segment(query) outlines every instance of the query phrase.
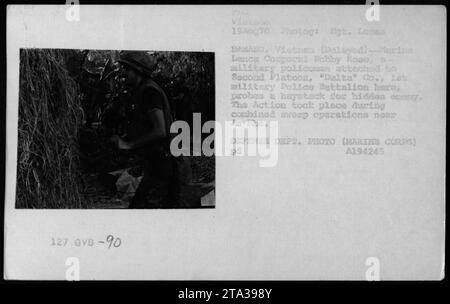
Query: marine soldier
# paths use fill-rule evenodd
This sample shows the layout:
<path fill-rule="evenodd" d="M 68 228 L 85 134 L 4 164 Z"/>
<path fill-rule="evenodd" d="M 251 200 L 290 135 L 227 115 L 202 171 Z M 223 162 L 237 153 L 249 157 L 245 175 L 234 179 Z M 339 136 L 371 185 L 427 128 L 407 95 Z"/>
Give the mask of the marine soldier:
<path fill-rule="evenodd" d="M 170 153 L 170 128 L 173 119 L 168 99 L 161 87 L 151 79 L 151 74 L 156 65 L 156 60 L 146 52 L 140 51 L 123 51 L 120 53 L 121 75 L 124 85 L 129 95 L 127 103 L 127 119 L 126 134 L 123 138 L 115 134 L 112 139 L 119 149 L 135 152 L 142 161 L 144 172 L 143 177 L 130 204 L 129 208 L 167 208 L 176 207 L 179 199 L 179 183 L 176 160 Z"/>

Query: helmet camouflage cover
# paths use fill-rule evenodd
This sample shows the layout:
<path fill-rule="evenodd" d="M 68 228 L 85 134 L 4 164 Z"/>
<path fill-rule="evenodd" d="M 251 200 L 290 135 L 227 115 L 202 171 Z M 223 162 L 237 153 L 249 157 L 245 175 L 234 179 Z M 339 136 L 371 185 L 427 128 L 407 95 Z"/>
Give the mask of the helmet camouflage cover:
<path fill-rule="evenodd" d="M 157 64 L 156 59 L 147 52 L 145 51 L 121 51 L 119 55 L 120 57 L 118 61 L 119 62 L 138 71 L 138 72 L 147 76 L 151 76 L 151 75 Z"/>

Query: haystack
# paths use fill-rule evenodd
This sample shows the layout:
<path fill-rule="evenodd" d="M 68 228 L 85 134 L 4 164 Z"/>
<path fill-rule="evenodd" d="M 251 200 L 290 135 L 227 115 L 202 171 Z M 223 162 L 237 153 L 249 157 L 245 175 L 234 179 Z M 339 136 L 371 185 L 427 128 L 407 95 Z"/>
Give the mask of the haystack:
<path fill-rule="evenodd" d="M 63 54 L 64 50 L 34 49 L 22 49 L 20 55 L 20 81 L 19 104 L 18 141 L 18 160 L 16 202 L 16 208 L 83 208 L 86 204 L 80 194 L 80 183 L 79 162 L 77 152 L 77 135 L 82 123 L 83 113 L 80 104 L 80 99 L 78 85 L 69 75 L 65 66 Z"/>

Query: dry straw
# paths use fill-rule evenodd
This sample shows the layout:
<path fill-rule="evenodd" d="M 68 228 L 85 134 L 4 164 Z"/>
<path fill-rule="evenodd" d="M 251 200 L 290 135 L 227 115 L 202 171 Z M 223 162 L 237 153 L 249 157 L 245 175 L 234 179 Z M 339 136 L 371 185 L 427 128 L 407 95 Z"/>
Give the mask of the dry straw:
<path fill-rule="evenodd" d="M 80 208 L 87 207 L 80 193 L 79 162 L 77 154 L 77 134 L 82 122 L 83 113 L 80 103 L 78 84 L 68 75 L 64 62 L 63 50 L 33 49 L 22 49 L 20 55 L 20 75 L 18 141 L 18 161 L 16 203 L 16 208 Z"/>

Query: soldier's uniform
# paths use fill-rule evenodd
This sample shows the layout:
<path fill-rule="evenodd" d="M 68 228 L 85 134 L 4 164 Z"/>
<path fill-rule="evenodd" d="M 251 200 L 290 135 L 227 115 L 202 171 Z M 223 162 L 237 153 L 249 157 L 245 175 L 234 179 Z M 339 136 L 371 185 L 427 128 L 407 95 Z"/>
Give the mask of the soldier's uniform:
<path fill-rule="evenodd" d="M 128 65 L 137 70 L 144 76 L 143 80 L 136 89 L 131 92 L 130 99 L 127 105 L 127 116 L 128 120 L 126 141 L 132 141 L 145 135 L 152 127 L 153 122 L 149 121 L 149 113 L 157 109 L 161 110 L 164 114 L 166 137 L 149 145 L 136 149 L 136 153 L 143 161 L 144 174 L 142 179 L 130 204 L 130 208 L 167 208 L 177 206 L 179 198 L 179 191 L 180 183 L 176 160 L 170 153 L 170 142 L 171 138 L 170 127 L 173 120 L 168 99 L 166 95 L 159 85 L 149 78 L 150 74 L 149 59 L 144 52 L 124 52 L 121 53 L 119 62 Z"/>

